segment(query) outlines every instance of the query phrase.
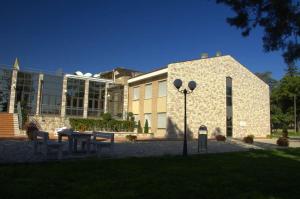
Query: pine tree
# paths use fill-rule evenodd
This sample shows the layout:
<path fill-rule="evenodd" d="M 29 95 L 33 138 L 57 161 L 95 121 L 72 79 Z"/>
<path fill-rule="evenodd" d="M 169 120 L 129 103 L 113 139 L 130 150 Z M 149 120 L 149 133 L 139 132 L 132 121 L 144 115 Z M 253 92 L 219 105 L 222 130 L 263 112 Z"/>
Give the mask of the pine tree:
<path fill-rule="evenodd" d="M 149 133 L 149 127 L 148 120 L 146 118 L 144 129 L 144 133 Z"/>
<path fill-rule="evenodd" d="M 137 128 L 138 133 L 143 133 L 143 131 L 140 120 L 138 122 L 138 128 L 137 126 L 138 130 Z"/>
<path fill-rule="evenodd" d="M 294 64 L 292 62 L 290 65 L 289 63 L 286 69 L 285 68 L 286 73 L 286 77 L 287 76 L 293 77 L 299 75 L 298 67 Z"/>

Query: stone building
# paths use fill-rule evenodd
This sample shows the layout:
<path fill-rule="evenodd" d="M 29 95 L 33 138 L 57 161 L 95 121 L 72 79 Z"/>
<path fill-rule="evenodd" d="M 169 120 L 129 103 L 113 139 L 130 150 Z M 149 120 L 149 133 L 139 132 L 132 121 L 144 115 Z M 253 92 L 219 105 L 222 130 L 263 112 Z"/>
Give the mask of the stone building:
<path fill-rule="evenodd" d="M 184 110 L 183 97 L 173 85 L 173 80 L 180 78 L 183 82 L 184 89 L 190 80 L 196 81 L 198 87 L 187 98 L 187 113 L 188 133 L 189 137 L 196 137 L 199 125 L 207 125 L 209 135 L 222 134 L 231 137 L 242 137 L 249 134 L 253 134 L 257 137 L 264 137 L 270 133 L 270 116 L 269 87 L 262 81 L 232 57 L 219 55 L 211 58 L 205 57 L 195 60 L 172 63 L 161 69 L 148 73 L 144 73 L 119 67 L 113 70 L 93 75 L 89 73 L 84 74 L 78 71 L 73 74 L 51 74 L 22 70 L 17 60 L 12 68 L 0 68 L 0 115 L 13 114 L 16 119 L 19 111 L 18 106 L 25 104 L 31 119 L 36 119 L 41 125 L 44 130 L 54 133 L 56 128 L 64 126 L 69 126 L 68 121 L 69 117 L 97 118 L 103 113 L 108 112 L 117 118 L 126 118 L 127 112 L 133 112 L 136 121 L 140 121 L 143 127 L 147 119 L 151 133 L 156 137 L 164 137 L 177 138 L 182 136 L 183 132 Z M 20 131 L 14 126 L 13 133 L 6 136 L 18 135 Z M 0 136 L 4 136 L 2 130 L 0 125 Z"/>
<path fill-rule="evenodd" d="M 187 88 L 188 81 L 194 80 L 197 84 L 197 88 L 192 93 L 187 96 L 187 111 L 188 135 L 191 137 L 197 137 L 198 128 L 202 125 L 207 126 L 209 136 L 213 136 L 217 134 L 222 134 L 229 137 L 242 137 L 251 134 L 257 137 L 266 137 L 270 132 L 270 114 L 269 87 L 255 75 L 233 58 L 230 56 L 217 56 L 209 58 L 207 57 L 195 60 L 172 63 L 161 69 L 129 79 L 129 94 L 128 111 L 133 112 L 137 119 L 144 125 L 146 118 L 151 125 L 151 131 L 155 136 L 175 138 L 183 136 L 184 126 L 184 97 L 173 85 L 174 80 L 180 78 L 183 82 L 183 88 Z"/>

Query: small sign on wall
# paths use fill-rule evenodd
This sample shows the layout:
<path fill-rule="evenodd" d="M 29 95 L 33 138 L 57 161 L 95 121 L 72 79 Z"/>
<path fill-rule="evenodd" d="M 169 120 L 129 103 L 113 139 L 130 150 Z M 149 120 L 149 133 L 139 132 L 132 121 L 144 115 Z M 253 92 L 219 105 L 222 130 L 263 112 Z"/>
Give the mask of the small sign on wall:
<path fill-rule="evenodd" d="M 240 121 L 240 126 L 242 127 L 246 127 L 247 125 L 246 121 Z"/>

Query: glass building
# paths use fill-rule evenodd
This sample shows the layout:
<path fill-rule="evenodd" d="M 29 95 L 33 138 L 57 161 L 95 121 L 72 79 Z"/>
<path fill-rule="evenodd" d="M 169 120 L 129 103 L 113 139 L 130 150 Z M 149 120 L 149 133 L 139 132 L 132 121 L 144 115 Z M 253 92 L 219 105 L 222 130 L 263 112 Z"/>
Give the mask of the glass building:
<path fill-rule="evenodd" d="M 91 74 L 82 74 L 80 71 L 73 74 L 60 74 L 54 75 L 20 69 L 17 59 L 12 69 L 4 68 L 0 68 L 0 112 L 19 113 L 18 107 L 25 109 L 30 116 L 44 116 L 43 120 L 47 117 L 88 117 L 95 118 L 99 117 L 104 113 L 108 112 L 114 117 L 121 118 L 123 114 L 124 92 L 124 83 L 116 81 L 115 71 L 111 72 L 107 72 L 92 76 Z M 125 76 L 130 76 L 132 72 L 122 69 L 118 69 L 118 74 L 121 78 Z"/>

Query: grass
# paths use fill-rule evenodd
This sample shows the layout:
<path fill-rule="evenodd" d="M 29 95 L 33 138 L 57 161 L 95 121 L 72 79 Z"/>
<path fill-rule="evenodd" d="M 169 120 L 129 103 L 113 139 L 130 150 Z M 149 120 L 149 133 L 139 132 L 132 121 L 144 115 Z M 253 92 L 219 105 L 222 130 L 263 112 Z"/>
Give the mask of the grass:
<path fill-rule="evenodd" d="M 282 135 L 282 131 L 276 131 L 278 132 L 273 132 L 270 136 L 270 137 L 275 138 L 281 137 Z M 288 136 L 300 136 L 300 132 L 290 131 L 288 131 Z"/>
<path fill-rule="evenodd" d="M 73 161 L 30 164 L 0 165 L 0 199 L 29 198 L 73 198 L 141 198 L 145 199 L 172 198 L 243 198 L 264 198 L 268 199 L 299 198 L 300 192 L 300 149 L 240 152 L 235 153 L 200 155 L 190 156 L 186 158 L 169 156 L 145 158 L 107 159 L 93 159 Z"/>

